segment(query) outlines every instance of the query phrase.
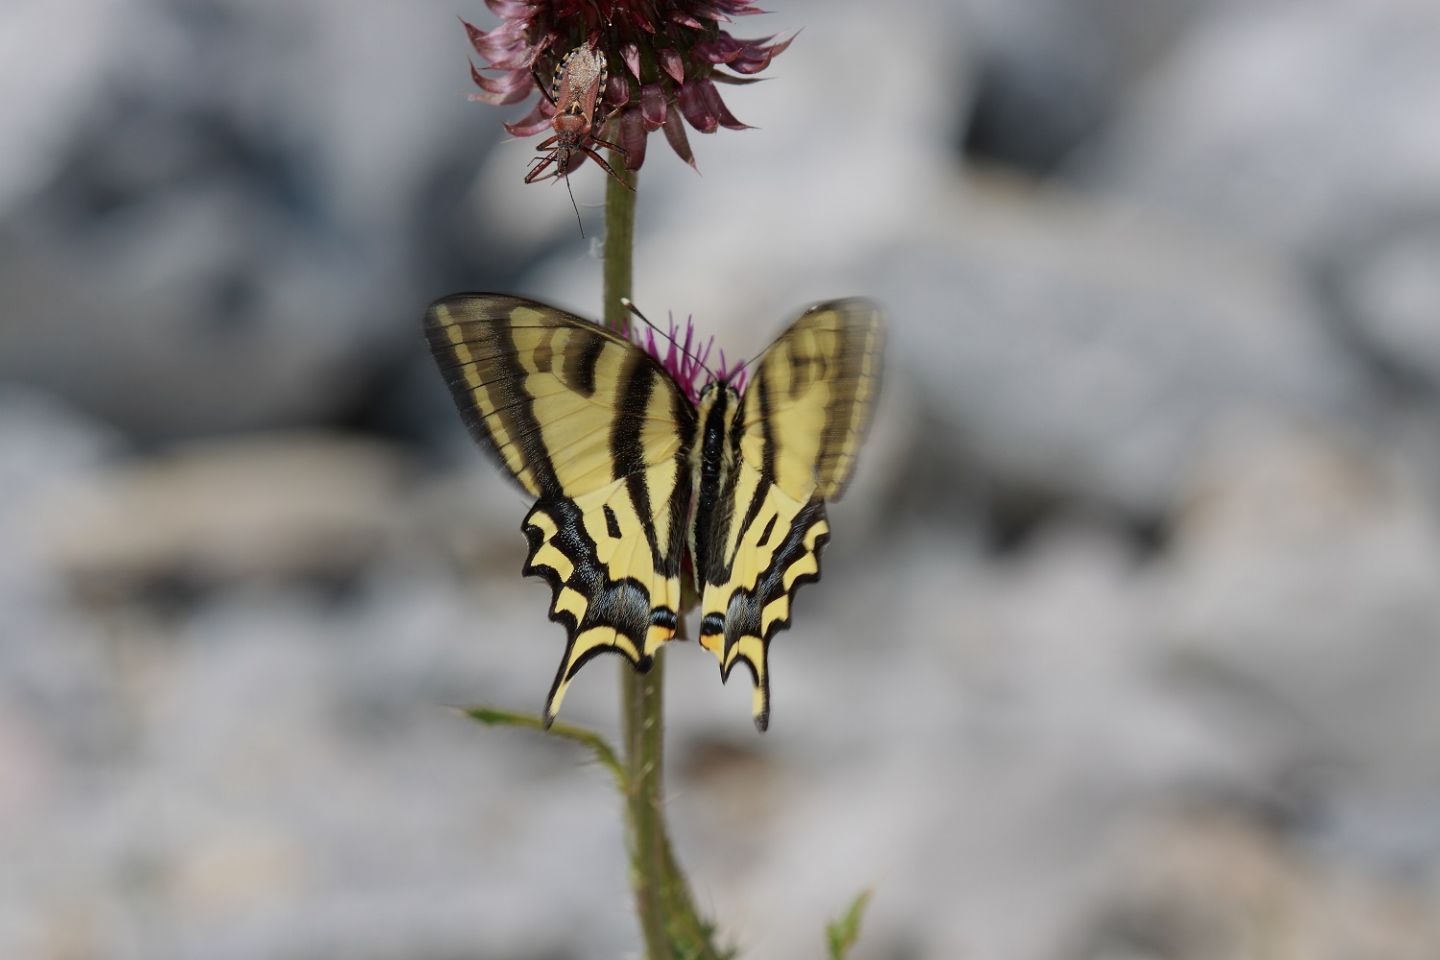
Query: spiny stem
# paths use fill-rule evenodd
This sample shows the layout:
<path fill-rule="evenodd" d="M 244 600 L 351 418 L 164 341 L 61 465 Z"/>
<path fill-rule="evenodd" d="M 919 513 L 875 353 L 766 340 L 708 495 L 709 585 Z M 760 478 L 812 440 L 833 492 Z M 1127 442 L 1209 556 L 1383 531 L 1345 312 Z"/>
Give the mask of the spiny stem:
<path fill-rule="evenodd" d="M 621 664 L 622 718 L 627 814 L 632 862 L 631 877 L 647 960 L 718 960 L 722 955 L 711 945 L 711 929 L 697 914 L 689 887 L 674 858 L 661 803 L 663 776 L 663 652 L 658 652 L 648 673 L 636 673 L 627 662 Z M 603 265 L 605 325 L 628 336 L 630 314 L 621 301 L 632 294 L 636 173 L 626 167 L 620 154 L 610 151 L 610 163 L 626 181 L 625 185 L 607 177 Z M 682 599 L 676 640 L 685 639 L 684 614 L 689 605 Z"/>
<path fill-rule="evenodd" d="M 662 867 L 658 862 L 661 831 L 659 799 L 662 747 L 660 719 L 663 702 L 661 692 L 662 664 L 658 657 L 649 674 L 636 674 L 627 662 L 620 665 L 622 693 L 622 735 L 628 786 L 626 800 L 632 863 L 632 884 L 647 957 L 651 960 L 668 960 L 670 955 L 665 930 Z M 604 324 L 620 333 L 628 333 L 628 314 L 621 301 L 632 294 L 634 227 L 636 193 L 607 177 L 603 256 Z M 624 176 L 633 188 L 637 174 L 620 165 Z"/>

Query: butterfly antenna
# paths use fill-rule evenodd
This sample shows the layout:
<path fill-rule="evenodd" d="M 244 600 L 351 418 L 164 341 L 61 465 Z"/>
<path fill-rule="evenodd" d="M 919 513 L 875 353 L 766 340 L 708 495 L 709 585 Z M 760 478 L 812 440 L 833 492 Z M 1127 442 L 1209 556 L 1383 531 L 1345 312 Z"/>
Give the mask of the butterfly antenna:
<path fill-rule="evenodd" d="M 752 369 L 752 365 L 758 360 L 771 348 L 769 344 L 752 357 L 729 370 L 729 375 L 733 377 L 743 373 L 747 373 Z"/>
<path fill-rule="evenodd" d="M 622 305 L 655 332 L 659 334 L 671 343 L 674 347 L 708 373 L 713 380 L 721 379 L 704 363 L 702 358 L 689 349 L 689 337 L 686 343 L 682 345 L 673 334 L 662 330 L 644 316 L 632 301 L 627 298 L 621 298 Z"/>

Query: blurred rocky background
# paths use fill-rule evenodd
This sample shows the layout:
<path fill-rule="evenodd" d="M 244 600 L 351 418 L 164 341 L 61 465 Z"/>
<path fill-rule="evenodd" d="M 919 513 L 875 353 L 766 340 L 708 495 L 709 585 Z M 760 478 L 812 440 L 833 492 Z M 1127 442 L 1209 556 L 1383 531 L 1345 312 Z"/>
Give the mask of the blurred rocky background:
<path fill-rule="evenodd" d="M 1440 10 L 1432 0 L 780 0 L 742 33 L 803 32 L 760 83 L 726 96 L 754 131 L 693 138 L 702 177 L 656 146 L 642 172 L 636 299 L 650 315 L 693 314 L 734 356 L 753 353 L 807 300 L 863 292 L 886 303 L 894 331 L 884 404 L 852 494 L 835 509 L 824 584 L 805 591 L 795 627 L 775 644 L 772 732 L 754 734 L 747 690 L 720 687 L 708 656 L 683 646 L 670 652 L 670 809 L 696 891 L 748 958 L 820 957 L 823 925 L 864 887 L 875 891 L 857 958 L 1076 960 L 1435 960 L 1440 941 Z M 461 14 L 489 26 L 484 5 L 422 0 L 8 0 L 0 15 L 0 953 L 21 960 L 608 958 L 637 954 L 617 804 L 602 773 L 564 743 L 474 727 L 447 705 L 539 709 L 562 645 L 539 582 L 521 582 L 523 501 L 470 446 L 418 336 L 425 303 L 461 288 L 524 292 L 594 315 L 600 274 L 562 189 L 520 184 L 532 143 L 507 141 L 499 123 L 524 111 L 469 104 Z M 587 668 L 565 704 L 569 719 L 614 731 L 615 664 Z M 573 179 L 589 234 L 599 232 L 603 177 L 590 167 Z"/>

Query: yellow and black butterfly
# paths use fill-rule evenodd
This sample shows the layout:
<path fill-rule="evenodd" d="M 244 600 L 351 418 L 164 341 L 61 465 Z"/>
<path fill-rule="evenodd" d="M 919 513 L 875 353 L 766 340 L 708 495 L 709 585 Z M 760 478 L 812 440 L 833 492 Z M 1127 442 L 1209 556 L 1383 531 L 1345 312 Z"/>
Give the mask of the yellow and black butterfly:
<path fill-rule="evenodd" d="M 530 547 L 524 573 L 545 578 L 554 593 L 549 616 L 567 629 L 567 648 L 545 705 L 545 721 L 551 723 L 578 668 L 600 652 L 619 652 L 643 672 L 662 644 L 674 636 L 680 611 L 682 563 L 688 555 L 701 605 L 700 644 L 717 656 L 725 679 L 738 661 L 752 673 L 754 722 L 764 731 L 769 720 L 768 644 L 790 622 L 792 596 L 800 584 L 819 579 L 819 551 L 829 537 L 824 502 L 838 497 L 850 475 L 877 393 L 883 346 L 882 317 L 873 303 L 849 298 L 808 308 L 760 357 L 742 396 L 727 380 L 712 381 L 696 395 L 648 351 L 615 333 L 545 304 L 499 294 L 460 294 L 440 300 L 428 309 L 424 323 L 431 348 L 471 434 L 536 501 L 521 525 Z"/>

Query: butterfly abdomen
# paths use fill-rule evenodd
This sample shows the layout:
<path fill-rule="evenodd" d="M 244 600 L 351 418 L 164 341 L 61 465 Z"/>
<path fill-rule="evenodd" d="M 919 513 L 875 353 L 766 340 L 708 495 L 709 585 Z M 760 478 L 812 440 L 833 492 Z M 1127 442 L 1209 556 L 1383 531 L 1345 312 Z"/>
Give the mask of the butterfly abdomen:
<path fill-rule="evenodd" d="M 697 588 L 704 586 L 703 573 L 710 569 L 714 559 L 710 552 L 718 546 L 711 543 L 710 532 L 715 526 L 727 478 L 733 466 L 733 446 L 730 435 L 734 409 L 738 402 L 738 395 L 725 385 L 710 385 L 702 394 L 697 418 L 701 428 L 697 433 L 693 457 L 696 466 L 694 484 L 694 513 L 690 529 L 689 545 L 697 579 Z"/>

